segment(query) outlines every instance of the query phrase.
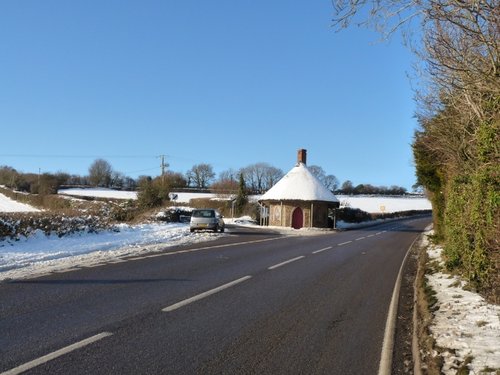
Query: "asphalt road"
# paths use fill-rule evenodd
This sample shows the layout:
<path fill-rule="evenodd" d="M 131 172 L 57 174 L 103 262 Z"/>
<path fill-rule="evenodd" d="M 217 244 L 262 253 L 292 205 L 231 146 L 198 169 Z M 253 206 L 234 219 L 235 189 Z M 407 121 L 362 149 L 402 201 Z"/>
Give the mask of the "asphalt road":
<path fill-rule="evenodd" d="M 312 236 L 284 236 L 268 231 L 256 233 L 242 229 L 230 228 L 219 240 L 187 247 L 165 249 L 164 253 L 149 257 L 133 258 L 109 264 L 33 279 L 0 284 L 0 373 L 63 374 L 377 374 L 388 308 L 399 268 L 410 245 L 431 220 L 429 216 L 396 221 L 363 229 Z"/>

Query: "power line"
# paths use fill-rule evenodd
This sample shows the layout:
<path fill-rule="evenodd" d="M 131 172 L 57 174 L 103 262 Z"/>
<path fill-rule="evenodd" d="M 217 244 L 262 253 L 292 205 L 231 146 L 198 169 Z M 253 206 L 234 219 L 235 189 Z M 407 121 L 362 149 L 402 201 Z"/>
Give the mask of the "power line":
<path fill-rule="evenodd" d="M 81 155 L 49 154 L 0 154 L 0 157 L 9 157 L 32 158 L 153 158 L 156 156 L 150 155 Z"/>
<path fill-rule="evenodd" d="M 131 171 L 121 172 L 126 175 L 129 174 L 141 172 L 143 172 L 155 170 L 158 168 L 157 167 L 145 169 Z"/>

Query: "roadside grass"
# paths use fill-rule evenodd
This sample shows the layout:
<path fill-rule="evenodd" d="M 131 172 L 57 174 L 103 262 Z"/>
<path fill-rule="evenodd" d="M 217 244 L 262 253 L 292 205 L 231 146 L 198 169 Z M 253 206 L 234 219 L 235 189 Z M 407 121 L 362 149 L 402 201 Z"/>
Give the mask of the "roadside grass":
<path fill-rule="evenodd" d="M 441 374 L 441 370 L 443 363 L 442 357 L 436 355 L 436 343 L 430 332 L 430 326 L 432 322 L 433 314 L 438 308 L 436 294 L 434 290 L 428 285 L 428 281 L 426 275 L 435 272 L 439 265 L 436 261 L 429 264 L 427 249 L 420 241 L 419 246 L 419 257 L 418 268 L 416 278 L 417 326 L 417 330 L 416 334 L 418 339 L 419 351 L 421 357 L 422 371 L 423 375 L 437 375 Z"/>

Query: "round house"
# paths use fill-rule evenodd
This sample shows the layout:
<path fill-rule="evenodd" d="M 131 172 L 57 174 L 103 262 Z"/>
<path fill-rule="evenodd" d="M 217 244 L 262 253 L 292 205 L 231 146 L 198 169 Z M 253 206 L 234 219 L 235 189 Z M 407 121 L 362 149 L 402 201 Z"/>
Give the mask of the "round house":
<path fill-rule="evenodd" d="M 298 152 L 297 165 L 293 168 L 269 190 L 259 199 L 259 203 L 267 208 L 268 216 L 267 225 L 274 226 L 291 227 L 297 229 L 304 228 L 333 228 L 333 223 L 330 217 L 334 209 L 339 207 L 339 201 L 332 192 L 325 187 L 308 169 L 306 163 L 306 150 L 300 149 Z"/>

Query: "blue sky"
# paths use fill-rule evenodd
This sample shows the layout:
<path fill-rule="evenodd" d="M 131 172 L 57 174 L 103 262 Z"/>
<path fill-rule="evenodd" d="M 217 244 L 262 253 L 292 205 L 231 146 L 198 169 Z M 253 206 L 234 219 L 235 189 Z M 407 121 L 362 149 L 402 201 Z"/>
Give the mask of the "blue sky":
<path fill-rule="evenodd" d="M 355 184 L 398 185 L 411 189 L 415 181 L 410 143 L 415 127 L 413 94 L 408 77 L 414 57 L 395 36 L 390 42 L 378 43 L 379 36 L 371 31 L 354 27 L 336 34 L 331 25 L 333 11 L 330 0 L 299 1 L 228 0 L 212 1 L 128 0 L 70 1 L 5 0 L 0 3 L 0 165 L 11 166 L 22 172 L 64 172 L 85 175 L 93 160 L 104 157 L 114 169 L 131 176 L 160 174 L 158 155 L 167 155 L 170 170 L 184 173 L 197 163 L 210 163 L 216 172 L 244 167 L 257 162 L 266 162 L 286 172 L 294 166 L 298 148 L 308 149 L 308 164 L 320 165 L 328 174 L 334 174 L 342 182 L 348 179 Z"/>

